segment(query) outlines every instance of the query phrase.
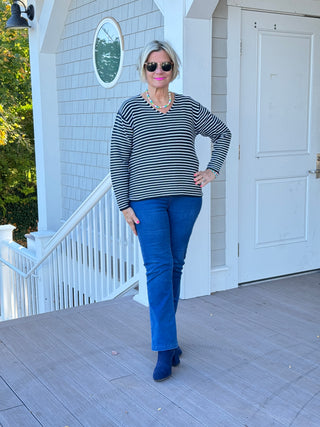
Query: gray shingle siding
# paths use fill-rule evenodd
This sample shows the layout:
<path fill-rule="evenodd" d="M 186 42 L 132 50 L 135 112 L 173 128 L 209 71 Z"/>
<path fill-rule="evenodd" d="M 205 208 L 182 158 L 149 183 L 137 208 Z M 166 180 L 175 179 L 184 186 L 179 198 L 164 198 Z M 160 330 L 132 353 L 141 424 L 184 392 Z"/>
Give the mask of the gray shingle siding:
<path fill-rule="evenodd" d="M 140 82 L 136 68 L 137 58 L 142 47 L 150 40 L 159 38 L 163 40 L 163 17 L 152 0 L 95 0 L 72 0 L 56 56 L 61 163 L 62 185 L 62 211 L 64 220 L 68 218 L 108 172 L 110 138 L 115 114 L 123 100 L 142 91 L 145 86 Z M 119 23 L 124 39 L 124 58 L 122 74 L 115 87 L 108 89 L 101 87 L 95 75 L 92 56 L 94 34 L 99 23 L 106 17 L 112 17 Z"/>

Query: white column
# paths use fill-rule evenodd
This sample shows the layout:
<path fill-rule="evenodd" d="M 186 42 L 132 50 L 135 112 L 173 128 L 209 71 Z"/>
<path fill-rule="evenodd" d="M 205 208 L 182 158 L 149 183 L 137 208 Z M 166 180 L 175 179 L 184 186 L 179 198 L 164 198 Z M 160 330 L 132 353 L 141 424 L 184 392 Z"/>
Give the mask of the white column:
<path fill-rule="evenodd" d="M 42 49 L 43 39 L 43 35 L 47 30 L 46 25 L 41 25 L 40 14 L 40 3 L 36 1 L 35 6 L 36 15 L 29 33 L 30 59 L 31 66 L 34 125 L 36 160 L 38 199 L 39 230 L 51 230 L 55 231 L 60 227 L 61 213 L 61 196 L 59 146 L 58 113 L 58 108 L 56 78 L 56 62 L 55 51 L 46 51 L 46 54 Z"/>
<path fill-rule="evenodd" d="M 204 19 L 184 18 L 184 73 L 183 90 L 184 94 L 189 95 L 211 110 L 211 74 L 212 52 L 212 21 L 210 16 L 210 19 Z M 210 294 L 211 266 L 211 186 L 209 185 L 203 189 L 203 201 L 202 208 L 193 230 L 188 249 L 184 271 L 181 293 L 181 298 L 188 298 Z M 208 164 L 211 154 L 211 144 L 209 138 L 198 137 L 196 143 L 197 152 L 200 163 L 200 169 L 204 170 Z"/>
<path fill-rule="evenodd" d="M 155 0 L 164 17 L 164 39 L 170 42 L 180 57 L 182 63 L 180 77 L 171 86 L 172 90 L 191 96 L 209 109 L 211 109 L 212 28 L 212 14 L 218 1 L 204 0 L 197 0 L 191 1 L 177 0 L 173 2 L 169 0 Z M 211 268 L 211 238 L 210 234 L 211 218 L 211 212 L 210 205 L 211 201 L 210 186 L 206 186 L 203 193 L 203 206 L 194 228 L 189 245 L 182 281 L 181 298 L 189 298 L 210 294 Z M 197 152 L 200 162 L 200 168 L 205 169 L 209 160 L 211 151 L 210 140 L 199 137 L 196 144 Z"/>
<path fill-rule="evenodd" d="M 30 53 L 32 71 L 32 85 L 34 124 L 36 155 L 37 185 L 38 191 L 38 211 L 39 219 L 38 230 L 51 230 L 55 231 L 60 227 L 61 211 L 61 194 L 58 127 L 56 83 L 55 66 L 55 56 L 51 54 L 42 54 L 34 51 Z"/>

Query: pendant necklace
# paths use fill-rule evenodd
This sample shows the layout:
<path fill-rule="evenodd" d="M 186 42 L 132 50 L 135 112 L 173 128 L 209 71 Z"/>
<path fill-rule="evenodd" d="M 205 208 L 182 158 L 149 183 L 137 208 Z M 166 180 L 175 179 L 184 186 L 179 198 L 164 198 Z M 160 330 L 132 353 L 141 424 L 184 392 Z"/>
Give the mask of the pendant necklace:
<path fill-rule="evenodd" d="M 146 91 L 146 96 L 148 101 L 154 108 L 159 109 L 163 109 L 168 107 L 171 103 L 172 99 L 171 92 L 168 92 L 169 99 L 167 104 L 163 106 L 159 106 L 155 104 L 154 103 L 151 98 L 149 93 L 147 89 Z"/>

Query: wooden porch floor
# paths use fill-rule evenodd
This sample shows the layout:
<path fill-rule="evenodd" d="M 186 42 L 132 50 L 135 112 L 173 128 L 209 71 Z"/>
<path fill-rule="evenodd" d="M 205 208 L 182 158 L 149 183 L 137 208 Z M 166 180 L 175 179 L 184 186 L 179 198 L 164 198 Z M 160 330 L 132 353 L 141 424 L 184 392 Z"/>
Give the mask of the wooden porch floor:
<path fill-rule="evenodd" d="M 178 317 L 179 336 L 183 354 L 180 366 L 173 369 L 173 377 L 163 383 L 156 383 L 151 379 L 156 357 L 150 349 L 148 310 L 128 297 L 85 307 L 0 323 L 0 425 L 12 427 L 45 426 L 199 426 L 245 426 L 252 427 L 277 426 L 320 427 L 320 272 L 272 281 L 181 302 Z"/>

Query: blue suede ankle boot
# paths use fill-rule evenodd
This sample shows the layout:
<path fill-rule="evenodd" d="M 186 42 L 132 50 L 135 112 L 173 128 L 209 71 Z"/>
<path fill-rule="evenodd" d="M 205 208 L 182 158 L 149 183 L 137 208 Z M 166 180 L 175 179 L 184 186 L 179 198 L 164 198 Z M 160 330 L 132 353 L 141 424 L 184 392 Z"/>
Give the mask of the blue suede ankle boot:
<path fill-rule="evenodd" d="M 182 351 L 180 347 L 178 346 L 174 351 L 174 355 L 172 361 L 172 366 L 176 367 L 177 366 L 179 365 L 180 361 L 180 357 L 182 353 Z"/>
<path fill-rule="evenodd" d="M 162 381 L 170 377 L 172 373 L 172 368 L 174 355 L 176 350 L 172 349 L 173 350 L 159 351 L 158 354 L 158 361 L 153 373 L 153 379 L 156 381 Z"/>

